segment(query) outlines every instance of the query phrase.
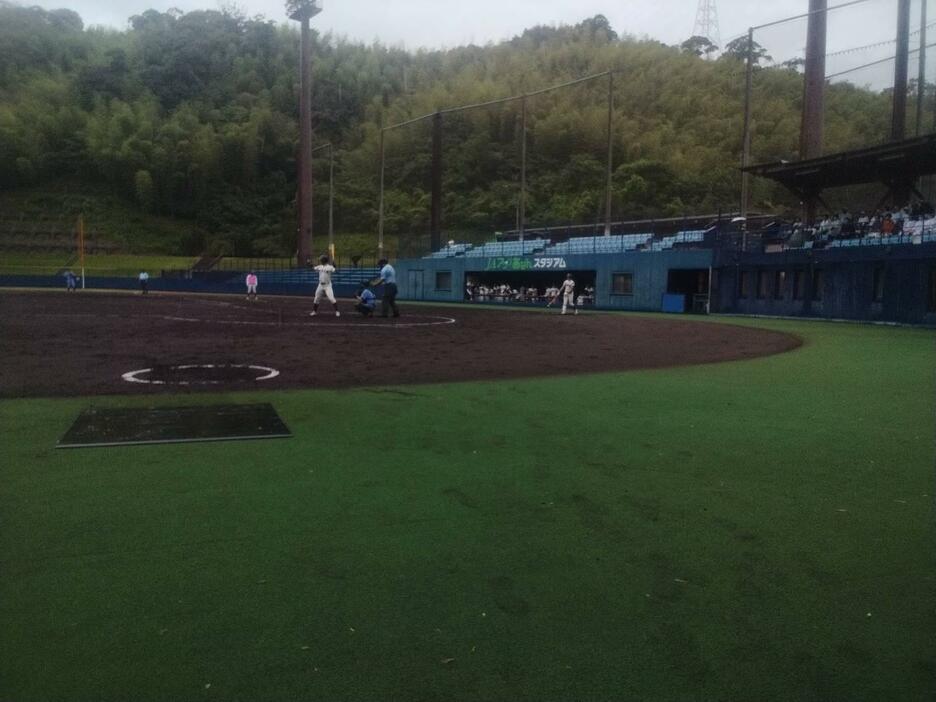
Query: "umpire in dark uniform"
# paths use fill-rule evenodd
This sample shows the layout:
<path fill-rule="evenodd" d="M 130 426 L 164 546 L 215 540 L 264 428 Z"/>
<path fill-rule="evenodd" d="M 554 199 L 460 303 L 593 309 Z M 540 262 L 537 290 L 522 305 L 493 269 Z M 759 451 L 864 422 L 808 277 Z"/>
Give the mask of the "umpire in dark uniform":
<path fill-rule="evenodd" d="M 387 259 L 382 259 L 377 262 L 380 269 L 378 285 L 383 285 L 382 310 L 381 316 L 385 318 L 388 317 L 388 313 L 391 309 L 394 317 L 399 317 L 399 311 L 396 304 L 396 298 L 398 290 L 395 275 L 395 270 L 389 263 Z"/>

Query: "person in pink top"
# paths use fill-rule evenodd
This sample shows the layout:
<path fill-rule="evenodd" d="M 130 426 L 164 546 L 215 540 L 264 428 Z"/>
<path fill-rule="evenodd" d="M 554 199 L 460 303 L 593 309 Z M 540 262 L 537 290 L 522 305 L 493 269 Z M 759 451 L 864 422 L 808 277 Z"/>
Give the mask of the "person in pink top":
<path fill-rule="evenodd" d="M 246 277 L 247 295 L 247 299 L 257 301 L 257 289 L 258 279 L 255 273 L 251 271 Z"/>

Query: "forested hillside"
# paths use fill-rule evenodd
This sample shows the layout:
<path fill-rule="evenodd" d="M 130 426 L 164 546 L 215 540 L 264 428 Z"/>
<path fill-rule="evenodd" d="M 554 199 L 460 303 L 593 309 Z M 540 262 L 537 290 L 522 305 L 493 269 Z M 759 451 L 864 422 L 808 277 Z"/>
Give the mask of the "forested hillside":
<path fill-rule="evenodd" d="M 297 74 L 298 35 L 294 28 L 228 11 L 148 12 L 131 18 L 126 32 L 86 27 L 73 11 L 15 7 L 0 0 L 0 189 L 33 188 L 71 177 L 103 184 L 143 212 L 193 223 L 210 236 L 188 246 L 244 255 L 289 253 L 294 247 L 295 155 L 298 141 Z M 336 144 L 336 225 L 339 232 L 376 231 L 378 160 L 378 127 L 443 108 L 508 96 L 610 69 L 621 71 L 616 77 L 614 213 L 617 218 L 659 217 L 736 208 L 742 111 L 743 63 L 730 55 L 713 62 L 661 43 L 619 36 L 600 15 L 572 27 L 537 27 L 501 44 L 413 53 L 376 44 L 367 46 L 328 35 L 315 35 L 313 108 L 316 144 Z M 603 213 L 606 118 L 605 82 L 593 82 L 530 100 L 529 220 L 537 225 L 597 222 Z M 519 103 L 446 116 L 444 200 L 446 233 L 485 232 L 511 227 L 515 220 L 519 166 Z M 425 232 L 428 225 L 430 134 L 428 121 L 387 134 L 387 233 Z M 760 156 L 787 157 L 798 132 L 801 77 L 792 68 L 759 68 L 755 115 L 762 140 Z M 864 144 L 888 119 L 886 96 L 838 85 L 828 97 L 827 146 L 838 148 Z M 318 232 L 325 231 L 327 159 L 321 151 L 316 164 L 316 216 Z M 764 209 L 791 203 L 783 193 L 760 182 L 754 203 Z"/>

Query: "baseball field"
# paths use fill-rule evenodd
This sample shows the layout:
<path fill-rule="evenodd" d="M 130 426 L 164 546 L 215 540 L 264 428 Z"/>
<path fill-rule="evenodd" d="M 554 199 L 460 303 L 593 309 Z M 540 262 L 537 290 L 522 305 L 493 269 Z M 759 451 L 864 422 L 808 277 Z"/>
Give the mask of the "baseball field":
<path fill-rule="evenodd" d="M 123 295 L 2 292 L 0 301 L 0 700 L 933 700 L 936 695 L 936 447 L 936 331 L 820 322 L 558 313 L 405 305 L 399 321 L 308 316 L 306 301 Z M 291 439 L 61 450 L 55 444 L 88 406 L 116 408 L 270 402 L 294 434 Z M 241 371 L 250 365 L 278 371 L 268 380 Z"/>

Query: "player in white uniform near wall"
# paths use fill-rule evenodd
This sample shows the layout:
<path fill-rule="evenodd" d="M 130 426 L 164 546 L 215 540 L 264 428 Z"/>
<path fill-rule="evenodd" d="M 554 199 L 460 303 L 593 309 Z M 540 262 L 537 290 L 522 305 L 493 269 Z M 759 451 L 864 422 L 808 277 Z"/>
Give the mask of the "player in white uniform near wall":
<path fill-rule="evenodd" d="M 574 310 L 574 314 L 578 315 L 578 307 L 576 306 L 574 297 L 575 293 L 575 282 L 573 279 L 571 274 L 567 274 L 566 280 L 562 284 L 560 287 L 559 294 L 563 295 L 563 301 L 561 314 L 566 314 L 567 308 L 570 304 Z"/>
<path fill-rule="evenodd" d="M 335 296 L 332 288 L 331 277 L 336 270 L 334 266 L 329 263 L 329 258 L 326 254 L 320 257 L 320 264 L 313 269 L 319 273 L 319 281 L 316 290 L 313 303 L 313 310 L 309 316 L 316 316 L 319 304 L 323 296 L 327 298 L 332 303 L 336 317 L 340 317 Z"/>

